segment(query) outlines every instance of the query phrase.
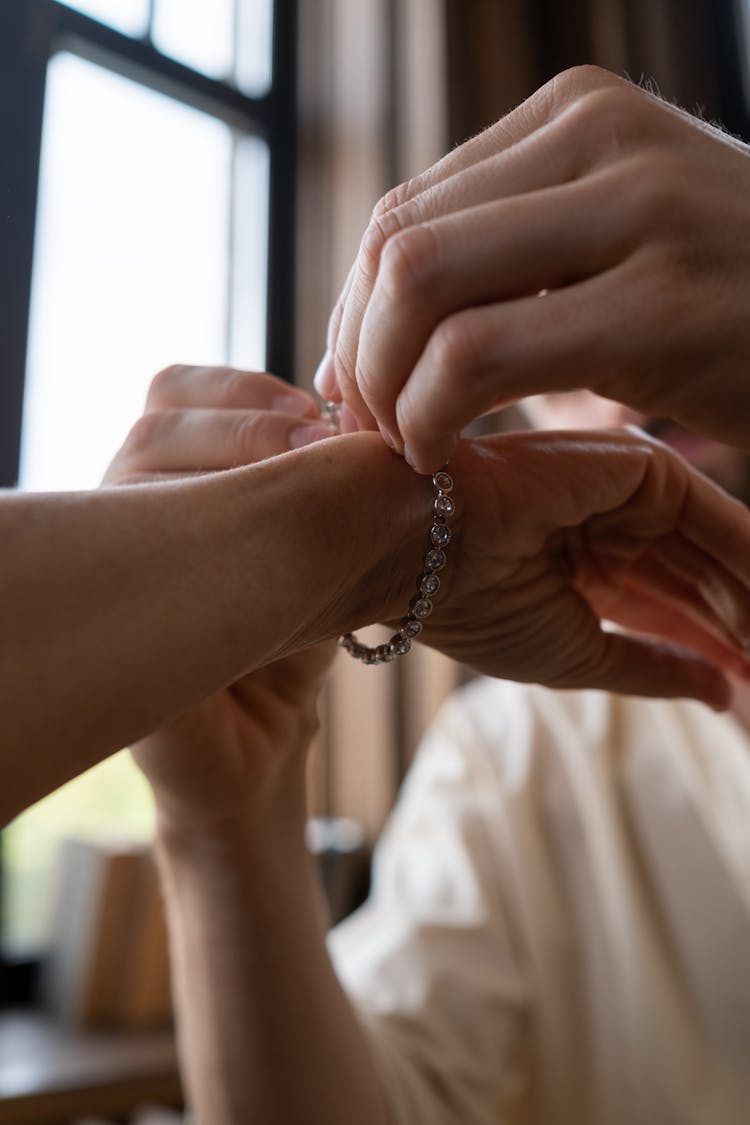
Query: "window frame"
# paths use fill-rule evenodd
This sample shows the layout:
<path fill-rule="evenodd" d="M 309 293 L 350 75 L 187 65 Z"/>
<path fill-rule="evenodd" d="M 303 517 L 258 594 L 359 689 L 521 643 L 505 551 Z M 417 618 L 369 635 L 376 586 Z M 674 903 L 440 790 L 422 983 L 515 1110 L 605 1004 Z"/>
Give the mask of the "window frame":
<path fill-rule="evenodd" d="M 5 0 L 0 7 L 0 104 L 13 107 L 13 112 L 0 115 L 0 150 L 5 159 L 2 187 L 0 337 L 0 487 L 13 487 L 17 480 L 20 447 L 35 228 L 47 66 L 54 53 L 65 50 L 206 113 L 247 134 L 262 138 L 269 150 L 269 218 L 266 333 L 266 367 L 283 377 L 291 380 L 294 364 L 294 304 L 296 132 L 296 48 L 297 0 L 274 0 L 272 38 L 272 72 L 269 90 L 260 97 L 248 96 L 225 81 L 210 78 L 157 51 L 151 39 L 151 28 L 141 40 L 123 34 L 53 0 Z"/>
<path fill-rule="evenodd" d="M 240 133 L 262 139 L 269 149 L 266 334 L 266 368 L 292 382 L 295 356 L 295 263 L 297 171 L 297 50 L 298 0 L 273 0 L 271 77 L 267 91 L 255 98 L 226 81 L 212 78 L 158 51 L 152 40 L 156 2 L 150 0 L 148 27 L 143 37 L 131 37 L 55 0 L 4 0 L 0 6 L 0 105 L 11 110 L 0 114 L 0 149 L 4 164 L 0 182 L 0 474 L 0 488 L 15 488 L 19 471 L 35 235 L 47 70 L 51 57 L 65 50 L 222 121 Z M 28 1000 L 33 992 L 35 960 L 11 962 L 3 948 L 2 887 L 2 836 L 0 832 L 0 1005 Z"/>

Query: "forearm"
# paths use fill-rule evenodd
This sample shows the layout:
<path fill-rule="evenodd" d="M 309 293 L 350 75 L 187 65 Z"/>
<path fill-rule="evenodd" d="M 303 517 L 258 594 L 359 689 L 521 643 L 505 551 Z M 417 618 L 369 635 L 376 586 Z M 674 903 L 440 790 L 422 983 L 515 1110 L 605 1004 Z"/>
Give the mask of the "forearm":
<path fill-rule="evenodd" d="M 0 667 L 3 719 L 1 819 L 6 820 L 49 790 L 247 672 L 287 652 L 393 611 L 404 602 L 422 544 L 427 483 L 417 478 L 372 435 L 353 435 L 237 471 L 175 483 L 139 486 L 54 497 L 9 495 L 0 502 L 0 540 L 5 546 L 0 573 L 0 597 L 4 620 Z M 399 505 L 386 501 L 395 491 Z"/>
<path fill-rule="evenodd" d="M 384 1125 L 389 1119 L 367 1040 L 333 972 L 324 944 L 324 914 L 316 875 L 303 841 L 304 779 L 299 769 L 295 792 L 280 801 L 266 823 L 259 814 L 239 832 L 210 840 L 188 833 L 161 832 L 158 850 L 167 903 L 181 1055 L 188 1096 L 199 1125 L 237 1125 L 255 1119 L 267 1125 Z"/>

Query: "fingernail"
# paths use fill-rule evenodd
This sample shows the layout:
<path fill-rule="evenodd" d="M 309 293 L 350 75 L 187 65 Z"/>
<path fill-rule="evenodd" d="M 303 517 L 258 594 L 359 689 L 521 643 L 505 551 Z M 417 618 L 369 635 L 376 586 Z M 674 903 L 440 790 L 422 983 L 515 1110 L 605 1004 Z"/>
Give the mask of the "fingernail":
<path fill-rule="evenodd" d="M 334 366 L 333 356 L 330 351 L 326 351 L 318 366 L 313 379 L 313 384 L 318 394 L 324 399 L 330 399 L 337 389 L 337 383 Z"/>
<path fill-rule="evenodd" d="M 272 410 L 295 416 L 302 417 L 311 412 L 313 408 L 313 401 L 305 395 L 288 393 L 282 393 L 272 399 L 271 406 Z"/>
<path fill-rule="evenodd" d="M 448 438 L 437 444 L 426 455 L 421 455 L 406 443 L 404 447 L 404 457 L 408 464 L 417 472 L 425 475 L 434 473 L 447 463 L 456 446 L 456 439 Z"/>
<path fill-rule="evenodd" d="M 298 449 L 321 440 L 327 439 L 336 436 L 336 432 L 332 427 L 318 423 L 296 427 L 290 432 L 289 439 L 289 445 L 291 449 Z"/>
<path fill-rule="evenodd" d="M 405 444 L 404 449 L 404 458 L 409 465 L 413 470 L 418 471 L 415 463 L 414 456 L 409 446 Z"/>

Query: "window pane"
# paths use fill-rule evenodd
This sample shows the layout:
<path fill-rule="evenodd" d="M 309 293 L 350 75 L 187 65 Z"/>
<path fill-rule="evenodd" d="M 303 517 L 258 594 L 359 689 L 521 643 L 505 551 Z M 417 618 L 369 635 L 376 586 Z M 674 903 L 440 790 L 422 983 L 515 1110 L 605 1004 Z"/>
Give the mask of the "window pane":
<path fill-rule="evenodd" d="M 243 137 L 237 140 L 235 152 L 233 218 L 234 228 L 230 320 L 230 362 L 236 366 L 253 368 L 265 366 L 266 313 L 266 276 L 262 265 L 267 260 L 267 222 L 258 222 L 258 215 L 268 215 L 269 167 L 268 147 L 257 138 Z"/>
<path fill-rule="evenodd" d="M 234 0 L 212 0 L 211 4 L 203 0 L 158 0 L 153 31 L 154 43 L 160 51 L 212 77 L 229 78 L 233 69 L 234 55 Z"/>
<path fill-rule="evenodd" d="M 71 55 L 63 54 L 51 61 L 48 82 L 36 246 L 20 480 L 22 487 L 36 489 L 94 487 L 142 407 L 150 375 L 170 362 L 225 362 L 229 267 L 229 214 L 232 136 L 226 125 Z"/>
<path fill-rule="evenodd" d="M 237 142 L 226 125 L 66 53 L 50 63 L 47 89 L 22 444 L 21 487 L 45 489 L 94 487 L 133 421 L 140 413 L 151 374 L 172 361 L 211 363 L 226 361 L 230 307 L 235 315 L 233 354 L 248 366 L 263 367 L 267 209 L 267 154 L 264 146 L 245 138 Z M 34 949 L 44 940 L 46 889 L 55 850 L 62 835 L 94 833 L 140 839 L 150 831 L 153 810 L 147 787 L 126 754 L 117 756 L 20 816 L 4 834 L 4 938 L 17 947 Z"/>
<path fill-rule="evenodd" d="M 235 81 L 238 87 L 246 93 L 253 96 L 259 96 L 265 93 L 270 86 L 272 75 L 272 40 L 273 0 L 238 0 L 237 21 L 237 51 Z"/>
<path fill-rule="evenodd" d="M 141 36 L 147 32 L 149 8 L 149 0 L 65 0 L 66 6 L 77 10 L 101 22 L 109 25 L 127 34 Z"/>
<path fill-rule="evenodd" d="M 15 820 L 3 833 L 3 946 L 20 954 L 37 951 L 44 945 L 50 920 L 47 905 L 54 897 L 50 883 L 54 872 L 59 842 L 69 836 L 145 843 L 152 835 L 154 819 L 153 803 L 148 785 L 126 752 L 124 751 L 62 788 Z"/>

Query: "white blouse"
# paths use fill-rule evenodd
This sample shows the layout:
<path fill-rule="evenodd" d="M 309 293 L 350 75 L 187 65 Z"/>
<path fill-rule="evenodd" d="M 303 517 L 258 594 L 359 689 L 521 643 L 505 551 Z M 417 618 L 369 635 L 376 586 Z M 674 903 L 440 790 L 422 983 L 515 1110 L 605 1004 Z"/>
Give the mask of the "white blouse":
<path fill-rule="evenodd" d="M 363 1015 L 398 1125 L 495 1125 L 518 1122 L 551 1125 L 746 1125 L 750 1120 L 750 740 L 733 717 L 716 715 L 700 704 L 627 699 L 596 692 L 555 693 L 541 688 L 487 680 L 477 682 L 449 700 L 424 742 L 376 854 L 372 898 L 330 935 L 330 950 L 341 981 Z"/>

